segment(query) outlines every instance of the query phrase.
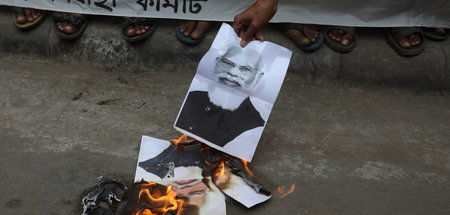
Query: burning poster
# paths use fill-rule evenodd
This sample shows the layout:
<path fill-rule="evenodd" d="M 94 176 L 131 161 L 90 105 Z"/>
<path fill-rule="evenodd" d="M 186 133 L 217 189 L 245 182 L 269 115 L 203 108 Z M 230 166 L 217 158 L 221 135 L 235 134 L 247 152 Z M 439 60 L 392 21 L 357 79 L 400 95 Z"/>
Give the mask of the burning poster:
<path fill-rule="evenodd" d="M 135 183 L 146 181 L 152 182 L 171 187 L 178 197 L 187 199 L 187 203 L 191 205 L 197 205 L 201 214 L 213 214 L 208 212 L 214 211 L 214 214 L 225 214 L 225 208 L 223 192 L 248 207 L 250 207 L 270 199 L 271 195 L 269 191 L 262 186 L 254 177 L 246 165 L 247 163 L 222 152 L 216 150 L 197 141 L 192 139 L 188 139 L 185 134 L 177 140 L 171 142 L 157 139 L 147 136 L 143 136 L 141 144 L 135 178 Z"/>
<path fill-rule="evenodd" d="M 246 160 L 251 161 L 285 76 L 292 52 L 271 42 L 261 42 L 257 41 L 251 42 L 244 48 L 239 47 L 240 40 L 231 27 L 223 23 L 210 49 L 201 60 L 196 73 L 174 125 L 175 129 L 204 143 L 216 149 Z"/>
<path fill-rule="evenodd" d="M 208 177 L 203 177 L 202 173 L 204 162 L 201 157 L 200 144 L 195 144 L 184 147 L 183 151 L 179 150 L 168 141 L 161 140 L 146 136 L 143 136 L 142 139 L 135 178 L 135 184 L 142 181 L 153 182 L 171 187 L 178 197 L 187 199 L 187 204 L 197 206 L 199 215 L 218 214 L 216 215 L 226 214 L 225 198 L 221 192 L 212 182 Z"/>

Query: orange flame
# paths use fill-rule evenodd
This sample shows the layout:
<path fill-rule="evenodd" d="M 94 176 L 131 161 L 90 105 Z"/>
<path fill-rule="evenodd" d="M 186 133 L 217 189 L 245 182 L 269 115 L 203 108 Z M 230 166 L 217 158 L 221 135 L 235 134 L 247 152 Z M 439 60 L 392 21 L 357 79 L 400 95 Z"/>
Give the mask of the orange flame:
<path fill-rule="evenodd" d="M 188 136 L 184 134 L 177 139 L 171 139 L 170 142 L 171 142 L 176 146 L 178 146 L 180 144 L 186 144 L 196 141 L 193 139 L 188 139 Z"/>
<path fill-rule="evenodd" d="M 284 186 L 282 187 L 279 186 L 278 189 L 279 194 L 278 197 L 280 198 L 284 198 L 288 195 L 292 193 L 295 189 L 295 184 L 292 184 L 289 190 L 286 191 L 284 188 Z"/>
<path fill-rule="evenodd" d="M 145 209 L 141 211 L 135 213 L 132 215 L 144 215 L 165 214 L 169 211 L 177 211 L 176 215 L 180 215 L 184 201 L 180 199 L 176 199 L 176 193 L 172 190 L 170 185 L 165 192 L 166 193 L 162 193 L 158 190 L 152 190 L 155 192 L 151 193 L 149 188 L 144 188 L 140 190 L 138 197 L 138 201 L 142 201 L 144 199 L 141 197 L 145 196 L 148 201 L 157 205 L 164 205 L 156 208 L 149 209 Z M 147 187 L 155 186 L 157 183 L 146 182 L 148 183 L 141 183 L 142 186 Z"/>
<path fill-rule="evenodd" d="M 215 175 L 215 177 L 217 177 L 223 175 L 225 171 L 225 166 L 223 161 L 222 161 L 217 168 Z"/>
<path fill-rule="evenodd" d="M 250 171 L 250 169 L 248 167 L 248 162 L 245 160 L 241 159 L 241 160 L 243 164 L 245 169 L 251 178 L 252 177 L 255 175 Z"/>

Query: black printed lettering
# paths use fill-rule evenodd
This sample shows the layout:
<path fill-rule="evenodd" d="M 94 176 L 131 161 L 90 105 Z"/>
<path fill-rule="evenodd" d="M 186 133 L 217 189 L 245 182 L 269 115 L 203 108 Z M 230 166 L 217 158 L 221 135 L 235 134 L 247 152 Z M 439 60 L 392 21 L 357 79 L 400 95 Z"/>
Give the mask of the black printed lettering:
<path fill-rule="evenodd" d="M 201 3 L 197 3 L 193 4 L 192 2 L 196 1 L 194 2 L 202 1 L 206 2 L 208 0 L 188 0 L 189 2 L 189 11 L 192 13 L 197 14 L 201 11 L 202 7 L 200 4 Z M 192 9 L 195 8 L 195 10 Z"/>
<path fill-rule="evenodd" d="M 160 7 L 160 0 L 156 0 L 156 11 L 158 11 L 159 13 Z M 154 0 L 150 0 L 150 4 L 149 4 L 152 8 L 155 4 L 155 1 Z"/>
<path fill-rule="evenodd" d="M 178 11 L 178 0 L 174 0 L 175 3 L 174 4 L 170 4 L 170 0 L 165 0 L 165 3 L 162 5 L 164 8 L 171 7 L 174 9 L 174 13 L 177 13 Z"/>
<path fill-rule="evenodd" d="M 109 6 L 105 5 L 105 3 L 109 0 L 101 0 L 103 1 L 94 2 L 94 6 L 95 4 L 96 6 L 107 10 L 111 12 L 114 10 Z M 112 6 L 115 7 L 116 5 L 116 0 L 112 0 Z"/>
<path fill-rule="evenodd" d="M 146 11 L 147 11 L 147 8 L 148 0 L 138 0 L 136 3 L 140 5 L 141 7 L 142 5 L 143 10 Z"/>

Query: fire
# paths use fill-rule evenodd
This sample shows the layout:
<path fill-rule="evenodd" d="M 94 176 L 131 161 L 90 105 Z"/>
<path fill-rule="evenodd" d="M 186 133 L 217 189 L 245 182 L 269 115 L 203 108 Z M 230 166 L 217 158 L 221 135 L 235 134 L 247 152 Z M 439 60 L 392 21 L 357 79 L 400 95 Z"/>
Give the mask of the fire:
<path fill-rule="evenodd" d="M 184 201 L 180 199 L 176 199 L 176 193 L 172 189 L 170 185 L 166 190 L 165 193 L 160 191 L 159 189 L 154 189 L 158 185 L 155 183 L 148 182 L 146 183 L 140 183 L 144 188 L 140 190 L 138 197 L 138 203 L 146 200 L 147 205 L 151 205 L 153 208 L 147 208 L 142 211 L 138 211 L 132 215 L 153 215 L 160 214 L 165 215 L 169 211 L 176 211 L 176 215 L 179 215 L 182 211 Z"/>
<path fill-rule="evenodd" d="M 215 177 L 217 177 L 223 175 L 225 171 L 225 165 L 223 164 L 226 164 L 222 161 L 217 168 L 215 175 Z"/>
<path fill-rule="evenodd" d="M 251 178 L 252 177 L 255 175 L 250 171 L 250 169 L 248 167 L 248 162 L 245 160 L 241 159 L 241 160 L 243 164 L 245 169 Z"/>
<path fill-rule="evenodd" d="M 191 143 L 195 141 L 194 139 L 188 139 L 188 136 L 184 134 L 177 139 L 171 139 L 170 142 L 174 144 L 176 146 L 180 145 L 181 144 L 187 144 Z"/>
<path fill-rule="evenodd" d="M 278 197 L 280 198 L 284 198 L 295 190 L 295 184 L 292 184 L 289 190 L 286 191 L 284 188 L 285 187 L 280 187 L 279 185 L 278 189 L 279 194 Z"/>

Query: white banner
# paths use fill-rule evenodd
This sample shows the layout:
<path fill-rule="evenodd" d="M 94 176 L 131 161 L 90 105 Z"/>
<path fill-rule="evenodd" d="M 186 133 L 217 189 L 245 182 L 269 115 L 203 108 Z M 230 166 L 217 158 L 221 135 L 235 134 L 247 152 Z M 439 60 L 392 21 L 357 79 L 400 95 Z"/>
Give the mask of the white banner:
<path fill-rule="evenodd" d="M 330 0 L 280 0 L 277 13 L 271 22 L 311 23 L 315 24 L 372 27 L 415 26 L 440 27 L 450 28 L 450 1 L 446 0 L 373 0 L 369 1 L 353 0 L 342 1 Z M 101 15 L 120 16 L 145 17 L 171 19 L 185 19 L 219 21 L 232 21 L 235 15 L 249 7 L 255 0 L 0 0 L 0 5 L 27 7 L 56 11 Z"/>

